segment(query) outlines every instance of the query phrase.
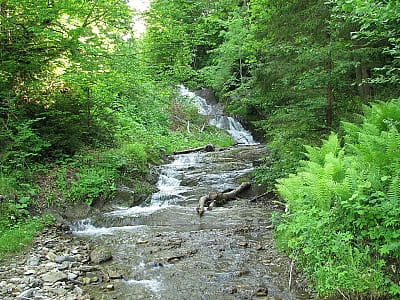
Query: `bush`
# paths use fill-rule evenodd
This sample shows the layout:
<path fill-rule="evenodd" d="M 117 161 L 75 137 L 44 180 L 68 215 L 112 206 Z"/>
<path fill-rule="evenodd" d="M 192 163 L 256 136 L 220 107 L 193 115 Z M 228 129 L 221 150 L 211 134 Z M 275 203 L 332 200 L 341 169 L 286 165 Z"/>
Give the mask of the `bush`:
<path fill-rule="evenodd" d="M 341 294 L 351 298 L 366 295 L 376 298 L 383 296 L 400 296 L 400 278 L 397 269 L 400 263 L 400 208 L 399 204 L 400 194 L 400 101 L 394 100 L 388 103 L 378 103 L 367 109 L 361 125 L 344 123 L 345 134 L 343 147 L 337 135 L 333 134 L 319 147 L 306 147 L 308 160 L 303 162 L 297 173 L 278 181 L 278 192 L 287 202 L 289 213 L 284 216 L 283 221 L 277 228 L 277 239 L 280 246 L 292 253 L 313 281 L 319 294 L 324 295 Z"/>

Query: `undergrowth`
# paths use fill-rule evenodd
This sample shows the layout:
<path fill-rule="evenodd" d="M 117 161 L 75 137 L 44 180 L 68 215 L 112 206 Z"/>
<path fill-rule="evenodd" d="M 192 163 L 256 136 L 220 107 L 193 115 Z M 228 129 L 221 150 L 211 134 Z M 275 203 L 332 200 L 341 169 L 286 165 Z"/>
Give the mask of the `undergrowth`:
<path fill-rule="evenodd" d="M 341 297 L 348 299 L 383 299 L 388 296 L 398 300 L 400 296 L 400 177 L 400 100 L 394 100 L 387 103 L 379 102 L 366 109 L 361 124 L 343 123 L 345 134 L 342 141 L 336 134 L 331 134 L 321 147 L 306 146 L 306 159 L 296 173 L 278 181 L 277 187 L 280 195 L 287 201 L 289 212 L 283 216 L 283 221 L 277 227 L 276 235 L 279 245 L 294 257 L 311 279 L 319 295 Z"/>
<path fill-rule="evenodd" d="M 65 207 L 76 204 L 94 205 L 97 201 L 112 199 L 117 186 L 121 182 L 133 181 L 139 194 L 146 190 L 145 179 L 152 165 L 161 163 L 165 155 L 187 148 L 200 146 L 211 143 L 222 147 L 232 145 L 233 141 L 226 133 L 208 124 L 208 120 L 199 115 L 194 105 L 187 99 L 174 100 L 177 96 L 172 92 L 159 93 L 156 98 L 153 91 L 137 104 L 129 106 L 117 113 L 114 125 L 110 130 L 114 134 L 112 144 L 109 139 L 96 143 L 78 147 L 71 136 L 64 136 L 64 144 L 69 146 L 64 149 L 51 147 L 45 143 L 40 131 L 32 128 L 33 123 L 29 123 L 18 131 L 9 132 L 10 140 L 16 140 L 6 149 L 0 150 L 0 196 L 1 200 L 0 209 L 0 256 L 18 249 L 29 242 L 36 231 L 41 230 L 43 222 L 41 218 L 32 217 L 31 211 L 39 212 L 49 207 Z M 69 153 L 70 149 L 75 149 L 74 153 Z"/>

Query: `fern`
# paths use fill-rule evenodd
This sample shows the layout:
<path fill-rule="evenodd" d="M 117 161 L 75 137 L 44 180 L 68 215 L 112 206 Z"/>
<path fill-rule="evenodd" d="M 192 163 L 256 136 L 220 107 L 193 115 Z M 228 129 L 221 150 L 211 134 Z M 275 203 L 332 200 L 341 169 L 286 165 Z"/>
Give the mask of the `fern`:
<path fill-rule="evenodd" d="M 299 261 L 314 281 L 318 292 L 327 295 L 338 289 L 350 295 L 365 294 L 384 295 L 389 288 L 393 288 L 393 282 L 398 282 L 398 277 L 386 267 L 400 261 L 400 204 L 400 136 L 399 132 L 400 120 L 400 100 L 395 100 L 389 103 L 376 103 L 367 109 L 362 124 L 343 123 L 345 130 L 345 146 L 341 147 L 338 137 L 334 133 L 319 147 L 306 146 L 308 160 L 303 162 L 297 173 L 278 181 L 278 192 L 288 203 L 291 212 L 284 217 L 284 222 L 278 228 L 277 239 L 283 247 L 298 253 Z"/>

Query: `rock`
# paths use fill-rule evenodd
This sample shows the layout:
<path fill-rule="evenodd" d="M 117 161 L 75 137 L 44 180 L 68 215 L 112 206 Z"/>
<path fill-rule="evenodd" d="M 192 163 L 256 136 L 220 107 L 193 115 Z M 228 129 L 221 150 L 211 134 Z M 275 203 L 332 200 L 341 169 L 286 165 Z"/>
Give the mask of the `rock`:
<path fill-rule="evenodd" d="M 70 262 L 74 262 L 75 260 L 75 258 L 68 256 L 56 256 L 54 260 L 57 263 Z"/>
<path fill-rule="evenodd" d="M 106 290 L 114 290 L 114 285 L 110 284 L 106 286 Z"/>
<path fill-rule="evenodd" d="M 27 270 L 22 274 L 25 275 L 32 275 L 36 273 L 34 270 Z"/>
<path fill-rule="evenodd" d="M 67 279 L 71 281 L 76 279 L 77 277 L 78 279 L 78 275 L 74 273 L 71 272 L 67 274 Z"/>
<path fill-rule="evenodd" d="M 79 287 L 77 285 L 74 289 L 74 293 L 78 295 L 83 295 L 83 290 Z"/>
<path fill-rule="evenodd" d="M 239 277 L 249 274 L 251 272 L 247 269 L 245 269 L 235 272 L 235 274 L 238 278 Z"/>
<path fill-rule="evenodd" d="M 110 251 L 103 248 L 97 248 L 90 253 L 90 260 L 95 264 L 100 264 L 104 262 L 108 261 L 112 259 L 112 255 Z"/>
<path fill-rule="evenodd" d="M 264 246 L 262 245 L 257 245 L 256 248 L 256 250 L 260 251 L 261 250 L 265 250 Z"/>
<path fill-rule="evenodd" d="M 37 278 L 30 278 L 29 283 L 29 287 L 33 288 L 40 287 L 43 285 L 43 281 Z"/>
<path fill-rule="evenodd" d="M 34 256 L 32 257 L 30 257 L 27 261 L 27 265 L 32 266 L 38 266 L 40 265 L 40 261 L 41 261 L 40 257 Z"/>
<path fill-rule="evenodd" d="M 49 251 L 46 256 L 47 259 L 51 261 L 54 261 L 57 256 L 54 252 L 50 251 Z"/>
<path fill-rule="evenodd" d="M 43 275 L 41 277 L 43 281 L 51 283 L 54 283 L 58 281 L 63 281 L 67 279 L 68 277 L 65 273 L 58 271 L 53 271 L 48 273 L 47 273 Z"/>
<path fill-rule="evenodd" d="M 98 270 L 99 269 L 95 266 L 93 266 L 83 265 L 79 267 L 79 270 L 83 272 L 90 272 Z"/>
<path fill-rule="evenodd" d="M 61 265 L 56 268 L 61 271 L 69 269 L 70 265 L 71 264 L 67 261 L 64 261 Z"/>
<path fill-rule="evenodd" d="M 110 279 L 121 279 L 123 278 L 123 274 L 120 273 L 116 271 L 108 271 L 108 275 Z"/>
<path fill-rule="evenodd" d="M 148 240 L 143 240 L 139 239 L 139 241 L 138 239 L 136 243 L 139 244 L 145 244 L 149 242 Z"/>
<path fill-rule="evenodd" d="M 239 246 L 244 247 L 248 247 L 249 246 L 248 242 L 239 242 Z"/>
<path fill-rule="evenodd" d="M 21 300 L 29 299 L 33 296 L 35 289 L 31 288 L 32 289 L 29 289 L 19 294 L 16 298 L 16 299 Z"/>

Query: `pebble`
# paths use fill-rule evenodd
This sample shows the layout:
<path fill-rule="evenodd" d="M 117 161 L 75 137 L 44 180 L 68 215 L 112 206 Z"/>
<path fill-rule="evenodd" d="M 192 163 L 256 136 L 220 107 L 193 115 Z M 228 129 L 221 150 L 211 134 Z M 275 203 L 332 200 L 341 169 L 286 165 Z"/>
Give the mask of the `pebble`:
<path fill-rule="evenodd" d="M 0 262 L 0 299 L 5 300 L 17 299 L 18 300 L 37 300 L 41 299 L 56 300 L 90 300 L 91 298 L 81 287 L 83 282 L 90 284 L 100 284 L 104 290 L 114 290 L 114 285 L 110 283 L 103 283 L 104 275 L 100 270 L 99 266 L 94 265 L 88 259 L 90 255 L 90 246 L 86 243 L 74 238 L 65 235 L 63 230 L 53 227 L 38 235 L 35 239 L 32 246 L 22 255 L 7 258 Z M 110 259 L 110 255 L 101 253 L 102 259 Z M 122 275 L 109 277 L 112 278 L 122 278 Z M 90 277 L 85 275 L 90 272 Z"/>

